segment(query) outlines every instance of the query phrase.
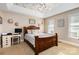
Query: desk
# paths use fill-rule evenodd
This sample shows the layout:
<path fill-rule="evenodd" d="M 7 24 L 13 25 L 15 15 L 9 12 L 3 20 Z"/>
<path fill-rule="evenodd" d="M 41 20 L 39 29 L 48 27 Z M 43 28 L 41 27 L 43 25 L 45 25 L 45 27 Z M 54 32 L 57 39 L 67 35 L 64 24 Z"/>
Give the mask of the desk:
<path fill-rule="evenodd" d="M 9 47 L 12 45 L 19 44 L 20 43 L 20 39 L 21 35 L 19 34 L 15 34 L 17 35 L 11 34 L 13 35 L 1 35 L 1 46 L 2 48 Z"/>
<path fill-rule="evenodd" d="M 15 35 L 12 35 L 11 44 L 12 45 L 19 44 L 20 42 L 21 35 L 19 34 Z"/>

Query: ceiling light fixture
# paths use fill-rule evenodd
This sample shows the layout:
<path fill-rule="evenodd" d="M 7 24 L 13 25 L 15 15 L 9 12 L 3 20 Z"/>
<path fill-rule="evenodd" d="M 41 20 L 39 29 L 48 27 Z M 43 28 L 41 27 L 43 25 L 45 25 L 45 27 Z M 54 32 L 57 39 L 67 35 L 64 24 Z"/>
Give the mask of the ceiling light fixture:
<path fill-rule="evenodd" d="M 38 10 L 42 12 L 42 11 L 47 10 L 47 7 L 45 3 L 41 3 L 43 4 L 39 4 Z"/>
<path fill-rule="evenodd" d="M 30 4 L 26 3 L 14 3 L 14 5 L 17 5 L 21 7 L 34 9 L 39 11 L 42 12 L 48 11 L 52 9 L 49 8 L 51 7 L 47 5 L 49 4 L 43 3 L 28 3 Z"/>

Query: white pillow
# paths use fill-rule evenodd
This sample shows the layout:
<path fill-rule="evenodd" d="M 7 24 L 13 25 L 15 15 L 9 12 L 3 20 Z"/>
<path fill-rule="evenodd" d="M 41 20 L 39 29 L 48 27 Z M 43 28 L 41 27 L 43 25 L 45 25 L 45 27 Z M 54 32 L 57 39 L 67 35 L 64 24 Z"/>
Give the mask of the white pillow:
<path fill-rule="evenodd" d="M 28 34 L 32 34 L 32 31 L 31 30 L 27 30 Z"/>
<path fill-rule="evenodd" d="M 32 34 L 37 35 L 39 35 L 39 30 L 32 30 Z"/>

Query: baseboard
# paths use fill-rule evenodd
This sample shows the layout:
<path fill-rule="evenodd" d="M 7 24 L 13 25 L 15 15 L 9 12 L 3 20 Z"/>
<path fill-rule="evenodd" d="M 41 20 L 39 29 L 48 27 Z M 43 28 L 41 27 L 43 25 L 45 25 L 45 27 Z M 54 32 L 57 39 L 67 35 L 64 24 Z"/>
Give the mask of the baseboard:
<path fill-rule="evenodd" d="M 69 41 L 63 40 L 59 40 L 60 42 L 69 44 L 75 46 L 79 47 L 79 44 L 78 43 L 74 43 Z"/>

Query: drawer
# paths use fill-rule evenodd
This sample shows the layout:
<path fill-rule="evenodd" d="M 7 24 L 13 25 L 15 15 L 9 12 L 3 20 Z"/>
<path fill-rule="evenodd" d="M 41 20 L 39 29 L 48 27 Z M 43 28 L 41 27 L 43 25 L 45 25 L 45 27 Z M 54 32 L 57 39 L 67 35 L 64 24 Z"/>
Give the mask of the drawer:
<path fill-rule="evenodd" d="M 5 45 L 6 43 L 6 41 L 2 41 L 2 44 Z"/>
<path fill-rule="evenodd" d="M 5 46 L 4 44 L 2 48 L 6 48 L 6 44 Z"/>
<path fill-rule="evenodd" d="M 12 45 L 9 44 L 7 45 L 6 46 L 6 47 L 10 47 Z"/>
<path fill-rule="evenodd" d="M 3 48 L 8 47 L 12 46 L 11 45 L 10 43 L 5 43 L 4 45 L 3 43 Z"/>
<path fill-rule="evenodd" d="M 6 42 L 9 42 L 11 41 L 11 37 L 2 37 L 2 41 L 4 42 L 8 41 Z"/>
<path fill-rule="evenodd" d="M 11 39 L 11 37 L 2 37 L 2 40 L 7 40 Z"/>
<path fill-rule="evenodd" d="M 2 46 L 4 47 L 2 48 L 10 47 L 12 45 L 8 44 L 10 45 L 6 44 Z"/>
<path fill-rule="evenodd" d="M 3 43 L 3 45 L 10 44 L 11 44 L 11 40 L 7 40 L 9 41 L 3 41 L 2 45 Z"/>

